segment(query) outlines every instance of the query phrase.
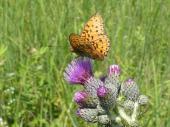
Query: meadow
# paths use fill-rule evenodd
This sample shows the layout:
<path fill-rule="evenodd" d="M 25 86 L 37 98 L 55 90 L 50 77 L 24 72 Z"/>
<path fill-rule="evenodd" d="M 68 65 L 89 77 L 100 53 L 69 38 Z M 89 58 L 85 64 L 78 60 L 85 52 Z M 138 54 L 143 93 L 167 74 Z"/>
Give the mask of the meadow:
<path fill-rule="evenodd" d="M 122 81 L 128 77 L 134 78 L 139 85 L 141 92 L 149 97 L 149 105 L 147 111 L 140 120 L 141 126 L 146 127 L 170 127 L 170 1 L 168 0 L 89 0 L 17 0 L 1 0 L 0 3 L 0 126 L 19 127 L 96 127 L 96 124 L 90 124 L 77 117 L 75 113 L 77 107 L 72 98 L 75 91 L 81 89 L 81 86 L 74 86 L 70 85 L 64 80 L 63 75 L 64 70 L 67 64 L 77 56 L 69 51 L 70 46 L 68 38 L 71 33 L 79 33 L 82 31 L 84 24 L 91 16 L 97 12 L 102 15 L 104 22 L 106 31 L 111 41 L 111 46 L 108 55 L 104 61 L 93 61 L 95 75 L 96 77 L 107 73 L 107 68 L 112 64 L 119 64 L 122 70 L 121 77 Z"/>

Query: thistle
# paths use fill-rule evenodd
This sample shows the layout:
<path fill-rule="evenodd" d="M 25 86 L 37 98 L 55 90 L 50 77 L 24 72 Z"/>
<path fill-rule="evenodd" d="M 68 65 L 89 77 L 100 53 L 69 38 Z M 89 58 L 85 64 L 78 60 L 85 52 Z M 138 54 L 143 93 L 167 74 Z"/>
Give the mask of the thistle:
<path fill-rule="evenodd" d="M 71 84 L 81 84 L 83 85 L 87 80 L 88 79 L 93 76 L 92 69 L 91 60 L 88 58 L 78 57 L 80 58 L 78 58 L 74 60 L 69 64 L 65 70 L 64 75 L 65 80 L 69 82 Z"/>
<path fill-rule="evenodd" d="M 99 78 L 99 79 L 93 76 L 92 68 L 91 59 L 84 57 L 80 57 L 78 58 L 73 60 L 66 68 L 64 73 L 64 77 L 66 81 L 70 84 L 81 84 L 83 87 L 82 91 L 77 91 L 74 96 L 74 101 L 77 103 L 78 107 L 77 112 L 76 114 L 87 122 L 98 123 L 99 125 L 112 127 L 115 126 L 129 125 L 130 126 L 138 126 L 138 122 L 137 118 L 138 114 L 138 110 L 141 105 L 144 106 L 148 103 L 148 97 L 144 95 L 141 95 L 137 84 L 134 80 L 130 79 L 127 80 L 122 82 L 119 78 L 120 76 L 121 70 L 119 66 L 117 65 L 111 65 L 108 70 L 108 74 Z"/>

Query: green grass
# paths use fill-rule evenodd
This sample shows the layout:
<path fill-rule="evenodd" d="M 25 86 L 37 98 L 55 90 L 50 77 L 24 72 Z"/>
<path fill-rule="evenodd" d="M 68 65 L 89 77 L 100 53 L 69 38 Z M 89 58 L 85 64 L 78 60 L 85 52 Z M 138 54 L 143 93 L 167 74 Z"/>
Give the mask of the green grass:
<path fill-rule="evenodd" d="M 101 14 L 104 20 L 107 33 L 111 41 L 110 51 L 108 57 L 103 61 L 94 61 L 94 71 L 97 73 L 105 73 L 110 64 L 119 64 L 122 69 L 122 80 L 128 77 L 135 78 L 140 87 L 141 93 L 146 94 L 150 100 L 150 105 L 147 111 L 141 119 L 141 125 L 145 127 L 170 127 L 170 72 L 170 0 L 112 0 L 86 0 L 35 0 L 2 0 L 0 3 L 0 117 L 10 125 L 14 127 L 21 126 L 42 127 L 46 126 L 55 127 L 74 127 L 97 126 L 94 124 L 89 124 L 76 117 L 75 113 L 76 109 L 76 104 L 72 101 L 72 97 L 75 91 L 82 88 L 79 86 L 71 86 L 64 81 L 63 76 L 63 72 L 66 66 L 75 56 L 69 50 L 69 44 L 68 37 L 71 32 L 80 33 L 84 24 L 90 16 L 97 12 Z"/>

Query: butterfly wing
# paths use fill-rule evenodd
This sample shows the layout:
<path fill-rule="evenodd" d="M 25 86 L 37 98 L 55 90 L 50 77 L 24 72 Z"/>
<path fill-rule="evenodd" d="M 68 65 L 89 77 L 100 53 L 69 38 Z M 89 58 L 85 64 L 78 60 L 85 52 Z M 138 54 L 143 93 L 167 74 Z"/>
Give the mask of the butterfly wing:
<path fill-rule="evenodd" d="M 90 57 L 94 59 L 102 59 L 100 60 L 105 59 L 103 58 L 107 55 L 110 45 L 110 43 L 108 38 L 106 34 L 105 34 L 103 22 L 102 18 L 99 14 L 95 14 L 97 15 L 92 16 L 89 20 L 84 27 L 84 29 L 81 34 L 80 36 L 84 42 L 83 44 L 87 46 L 84 46 L 84 53 L 85 51 L 87 55 L 88 53 Z"/>
<path fill-rule="evenodd" d="M 104 29 L 103 21 L 101 16 L 97 13 L 98 14 L 96 14 L 90 18 L 88 22 L 86 23 L 82 32 L 80 36 L 83 38 L 86 38 L 87 43 L 88 42 L 94 40 L 96 36 L 97 38 L 98 34 L 105 34 Z"/>
<path fill-rule="evenodd" d="M 107 54 L 109 50 L 110 45 L 108 37 L 105 35 L 100 35 L 99 34 L 98 39 L 91 41 L 89 45 L 88 42 L 85 47 L 83 49 L 84 53 L 85 51 L 87 55 L 88 53 L 88 57 L 89 56 L 94 59 L 103 60 L 106 55 L 107 57 Z"/>
<path fill-rule="evenodd" d="M 104 58 L 107 54 L 110 45 L 109 40 L 106 34 L 105 34 L 103 22 L 102 18 L 99 14 L 95 14 L 95 15 L 91 17 L 84 27 L 84 28 L 80 36 L 75 34 L 71 34 L 69 38 L 71 46 L 72 46 L 73 52 L 74 52 L 80 55 L 85 56 L 92 57 L 90 58 L 96 59 L 103 60 Z"/>

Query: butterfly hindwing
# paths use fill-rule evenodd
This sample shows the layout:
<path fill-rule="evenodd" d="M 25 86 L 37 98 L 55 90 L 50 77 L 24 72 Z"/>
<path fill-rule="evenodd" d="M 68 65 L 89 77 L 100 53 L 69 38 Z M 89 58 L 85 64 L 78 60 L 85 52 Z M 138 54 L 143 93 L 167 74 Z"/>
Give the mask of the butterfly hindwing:
<path fill-rule="evenodd" d="M 99 60 L 103 60 L 106 55 L 107 55 L 110 45 L 109 40 L 106 35 L 100 35 L 99 34 L 98 39 L 94 40 L 91 42 L 89 43 L 91 43 L 90 46 L 85 46 L 85 49 L 84 50 L 88 52 L 88 55 L 89 53 L 91 57 L 95 59 L 96 58 L 101 59 Z M 86 45 L 88 45 L 87 43 Z"/>

